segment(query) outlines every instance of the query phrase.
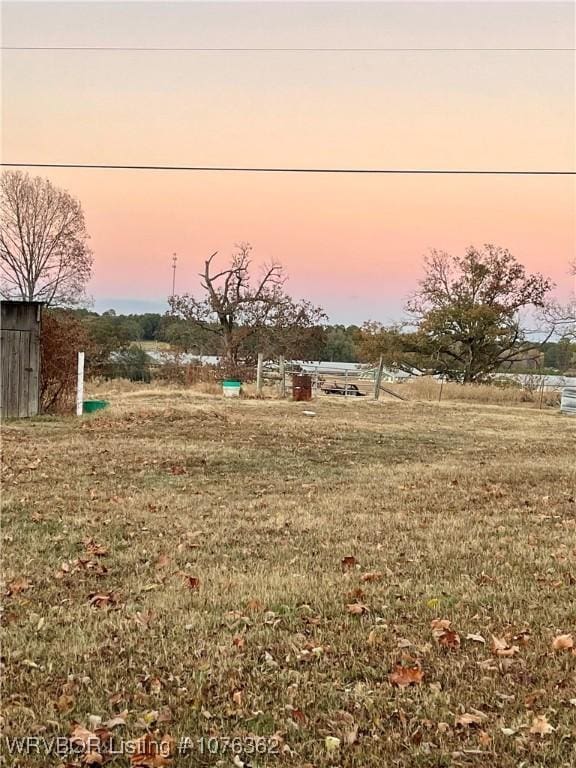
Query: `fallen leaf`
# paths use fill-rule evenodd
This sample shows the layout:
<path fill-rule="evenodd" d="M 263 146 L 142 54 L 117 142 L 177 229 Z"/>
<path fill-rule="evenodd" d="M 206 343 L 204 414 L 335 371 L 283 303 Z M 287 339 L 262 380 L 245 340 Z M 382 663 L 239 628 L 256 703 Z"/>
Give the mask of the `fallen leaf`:
<path fill-rule="evenodd" d="M 128 710 L 126 710 L 117 716 L 112 718 L 105 723 L 106 728 L 110 730 L 116 727 L 122 726 L 126 724 L 126 718 L 128 714 Z"/>
<path fill-rule="evenodd" d="M 156 561 L 155 568 L 159 570 L 164 569 L 170 564 L 170 559 L 167 554 L 161 554 Z"/>
<path fill-rule="evenodd" d="M 88 720 L 89 727 L 95 732 L 99 729 L 102 723 L 102 717 L 97 715 L 89 715 Z"/>
<path fill-rule="evenodd" d="M 328 755 L 333 755 L 339 751 L 341 743 L 340 739 L 336 737 L 330 736 L 325 737 L 325 748 Z"/>
<path fill-rule="evenodd" d="M 451 626 L 451 621 L 447 619 L 437 619 L 432 619 L 431 626 L 433 635 L 438 644 L 450 650 L 456 650 L 460 648 L 461 642 L 459 634 L 450 628 Z"/>
<path fill-rule="evenodd" d="M 492 739 L 491 738 L 489 734 L 485 731 L 481 730 L 478 735 L 478 740 L 481 746 L 485 747 L 489 747 L 491 744 Z"/>
<path fill-rule="evenodd" d="M 431 631 L 437 643 L 445 648 L 448 648 L 452 650 L 458 650 L 460 647 L 460 635 L 451 629 L 435 629 Z"/>
<path fill-rule="evenodd" d="M 436 638 L 440 646 L 453 650 L 459 650 L 461 643 L 460 636 L 454 631 L 450 630 L 446 630 Z"/>
<path fill-rule="evenodd" d="M 555 637 L 552 642 L 552 646 L 554 650 L 558 651 L 574 649 L 574 640 L 572 634 L 562 634 Z"/>
<path fill-rule="evenodd" d="M 89 538 L 83 541 L 84 547 L 87 553 L 93 556 L 99 557 L 103 557 L 108 554 L 108 550 L 103 546 L 99 544 L 92 538 Z"/>
<path fill-rule="evenodd" d="M 381 644 L 384 642 L 385 638 L 382 631 L 378 628 L 373 628 L 370 632 L 368 636 L 367 643 L 372 646 Z"/>
<path fill-rule="evenodd" d="M 431 627 L 433 631 L 442 631 L 449 630 L 451 625 L 451 620 L 435 618 L 431 622 Z"/>
<path fill-rule="evenodd" d="M 7 589 L 6 596 L 11 596 L 28 590 L 32 587 L 32 583 L 25 577 L 18 577 L 10 582 Z"/>
<path fill-rule="evenodd" d="M 369 608 L 365 604 L 358 602 L 347 604 L 346 609 L 348 613 L 355 615 L 361 615 L 368 612 Z"/>
<path fill-rule="evenodd" d="M 65 713 L 70 712 L 74 708 L 75 704 L 75 700 L 74 696 L 62 694 L 58 699 L 56 703 L 56 707 L 60 712 Z"/>
<path fill-rule="evenodd" d="M 485 645 L 486 641 L 482 635 L 478 634 L 474 634 L 468 633 L 465 638 L 467 641 L 471 641 L 481 643 Z"/>
<path fill-rule="evenodd" d="M 73 723 L 73 728 L 70 735 L 70 742 L 71 746 L 75 746 L 80 748 L 86 753 L 99 751 L 100 745 L 100 739 L 96 734 L 77 723 Z"/>
<path fill-rule="evenodd" d="M 394 669 L 389 675 L 389 680 L 391 684 L 402 688 L 412 685 L 421 685 L 424 675 L 419 664 L 417 664 L 410 666 L 405 666 L 401 664 L 397 664 Z"/>
<path fill-rule="evenodd" d="M 455 718 L 455 727 L 473 727 L 480 726 L 487 718 L 487 716 L 479 712 L 475 714 L 465 712 Z"/>
<path fill-rule="evenodd" d="M 344 556 L 341 561 L 341 566 L 343 571 L 352 569 L 357 566 L 358 562 L 354 556 Z"/>
<path fill-rule="evenodd" d="M 153 612 L 149 610 L 144 613 L 137 611 L 132 617 L 135 623 L 136 623 L 144 629 L 148 629 L 152 620 L 154 616 Z"/>
<path fill-rule="evenodd" d="M 357 724 L 354 724 L 351 729 L 344 733 L 344 741 L 347 746 L 351 746 L 357 741 L 359 728 Z"/>
<path fill-rule="evenodd" d="M 361 578 L 363 582 L 373 582 L 380 581 L 384 578 L 384 574 L 378 570 L 373 572 L 368 572 L 363 574 Z"/>
<path fill-rule="evenodd" d="M 547 721 L 546 716 L 542 715 L 538 715 L 533 718 L 532 724 L 529 731 L 531 734 L 538 735 L 542 737 L 551 733 L 556 729 Z"/>
<path fill-rule="evenodd" d="M 186 585 L 189 589 L 193 591 L 198 590 L 200 585 L 200 581 L 197 577 L 185 575 L 185 581 Z"/>
<path fill-rule="evenodd" d="M 263 659 L 265 664 L 270 667 L 274 668 L 278 667 L 278 664 L 272 655 L 267 651 L 266 652 L 265 650 Z"/>
<path fill-rule="evenodd" d="M 117 602 L 113 593 L 97 594 L 99 593 L 91 593 L 89 596 L 90 606 L 96 608 L 103 608 L 113 605 Z"/>
<path fill-rule="evenodd" d="M 162 684 L 159 678 L 155 677 L 150 680 L 149 685 L 149 689 L 151 694 L 156 695 L 160 694 L 162 688 Z"/>
<path fill-rule="evenodd" d="M 518 653 L 520 649 L 517 645 L 510 645 L 506 639 L 500 639 L 493 636 L 492 639 L 492 650 L 493 654 L 499 657 L 512 657 Z"/>
<path fill-rule="evenodd" d="M 546 695 L 546 689 L 538 689 L 526 695 L 524 700 L 524 704 L 527 709 L 531 709 L 536 701 Z"/>
<path fill-rule="evenodd" d="M 519 633 L 513 636 L 512 641 L 521 645 L 526 645 L 530 639 L 530 630 L 524 630 Z"/>
<path fill-rule="evenodd" d="M 82 763 L 85 765 L 102 765 L 104 760 L 103 755 L 96 751 L 92 751 L 85 754 L 82 759 Z"/>
<path fill-rule="evenodd" d="M 304 713 L 300 709 L 296 708 L 290 708 L 290 717 L 295 721 L 300 723 L 305 724 L 307 719 Z"/>
<path fill-rule="evenodd" d="M 130 743 L 132 753 L 130 757 L 130 762 L 133 768 L 159 768 L 170 765 L 172 761 L 171 755 L 174 749 L 174 740 L 169 736 L 165 735 L 160 738 L 150 733 L 146 733 L 142 738 Z"/>
<path fill-rule="evenodd" d="M 28 668 L 33 669 L 40 669 L 40 667 L 37 663 L 32 660 L 28 659 L 23 659 L 21 663 Z"/>
<path fill-rule="evenodd" d="M 246 607 L 248 611 L 253 612 L 259 611 L 263 608 L 263 604 L 258 600 L 257 599 L 253 599 L 248 602 Z"/>

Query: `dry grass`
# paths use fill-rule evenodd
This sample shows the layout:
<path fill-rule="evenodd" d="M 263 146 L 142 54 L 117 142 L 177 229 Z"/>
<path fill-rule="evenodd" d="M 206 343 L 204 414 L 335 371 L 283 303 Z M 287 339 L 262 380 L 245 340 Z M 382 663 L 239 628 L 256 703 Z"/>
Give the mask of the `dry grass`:
<path fill-rule="evenodd" d="M 193 752 L 174 761 L 179 766 L 234 766 L 232 751 L 201 755 L 199 737 L 278 736 L 279 753 L 239 760 L 247 764 L 327 767 L 572 766 L 575 762 L 576 655 L 551 647 L 556 634 L 576 633 L 573 593 L 576 576 L 576 422 L 555 412 L 516 407 L 331 399 L 313 403 L 316 419 L 302 415 L 310 405 L 266 400 L 225 401 L 208 393 L 113 384 L 98 390 L 113 403 L 107 412 L 82 419 L 42 419 L 5 425 L 3 537 L 6 590 L 4 624 L 4 722 L 6 736 L 69 734 L 75 722 L 92 728 L 122 712 L 116 738 L 140 736 L 147 729 L 193 739 Z M 391 685 L 388 675 L 398 662 L 416 660 L 424 674 L 422 683 L 401 690 Z M 431 621 L 448 618 L 462 639 L 460 649 L 448 649 L 432 637 Z M 8 760 L 19 766 L 56 765 L 56 759 L 32 755 Z M 492 635 L 519 649 L 501 657 L 491 651 Z M 541 715 L 556 729 L 540 736 L 529 730 Z M 340 739 L 340 750 L 327 751 L 326 736 Z"/>
<path fill-rule="evenodd" d="M 400 385 L 385 385 L 412 400 L 436 402 L 440 399 L 444 401 L 478 403 L 497 405 L 511 405 L 515 404 L 530 405 L 537 407 L 558 407 L 560 400 L 560 392 L 553 390 L 545 390 L 542 394 L 539 390 L 524 389 L 514 385 L 502 386 L 487 384 L 476 384 L 464 385 L 452 382 L 441 383 L 437 380 L 430 377 L 423 377 L 410 380 Z"/>

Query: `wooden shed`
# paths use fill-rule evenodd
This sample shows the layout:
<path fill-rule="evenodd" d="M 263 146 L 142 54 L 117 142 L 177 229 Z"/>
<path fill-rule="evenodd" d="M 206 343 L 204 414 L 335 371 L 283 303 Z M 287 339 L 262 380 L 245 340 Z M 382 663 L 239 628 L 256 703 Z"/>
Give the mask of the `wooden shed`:
<path fill-rule="evenodd" d="M 39 406 L 40 341 L 41 313 L 42 304 L 38 302 L 12 301 L 1 301 L 0 346 L 1 373 L 0 382 L 1 419 L 35 416 L 38 412 Z"/>

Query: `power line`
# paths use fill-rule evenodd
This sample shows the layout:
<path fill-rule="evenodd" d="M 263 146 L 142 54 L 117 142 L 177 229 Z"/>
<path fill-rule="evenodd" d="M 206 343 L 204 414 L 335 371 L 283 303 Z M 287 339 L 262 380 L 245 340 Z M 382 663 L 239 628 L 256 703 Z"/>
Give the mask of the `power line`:
<path fill-rule="evenodd" d="M 68 169 L 167 171 L 212 172 L 267 173 L 328 174 L 359 174 L 394 175 L 496 175 L 519 176 L 576 176 L 576 171 L 570 170 L 548 170 L 526 169 L 522 170 L 506 169 L 451 169 L 435 168 L 431 169 L 415 168 L 325 168 L 303 167 L 259 167 L 215 166 L 159 165 L 153 165 L 66 163 L 19 163 L 1 162 L 0 167 L 35 168 Z"/>
<path fill-rule="evenodd" d="M 454 53 L 473 52 L 575 52 L 576 48 L 570 47 L 555 48 L 541 47 L 494 47 L 490 48 L 482 47 L 384 47 L 236 47 L 172 47 L 150 46 L 0 46 L 0 51 L 15 51 L 33 52 L 52 51 L 73 52 L 77 51 L 96 52 L 195 52 L 204 53 L 216 52 L 239 53 L 245 52 L 264 53 L 339 53 L 354 53 L 358 52 L 369 53 L 387 52 L 391 53 L 400 52 L 414 53 L 421 52 L 425 53 L 440 52 Z"/>

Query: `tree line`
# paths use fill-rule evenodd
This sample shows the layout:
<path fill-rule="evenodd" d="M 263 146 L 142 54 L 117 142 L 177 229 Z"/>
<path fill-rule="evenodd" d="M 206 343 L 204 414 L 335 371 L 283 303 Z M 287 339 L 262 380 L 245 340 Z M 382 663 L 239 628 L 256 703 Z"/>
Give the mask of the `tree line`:
<path fill-rule="evenodd" d="M 213 252 L 199 264 L 200 287 L 196 291 L 170 297 L 166 314 L 118 315 L 112 310 L 99 314 L 86 309 L 86 288 L 91 274 L 93 259 L 81 204 L 66 191 L 56 189 L 49 180 L 10 170 L 1 177 L 0 226 L 0 286 L 3 297 L 43 301 L 67 327 L 67 339 L 76 330 L 90 346 L 89 358 L 94 366 L 103 365 L 122 354 L 146 355 L 133 344 L 144 341 L 164 342 L 174 349 L 199 355 L 219 355 L 225 365 L 252 364 L 260 351 L 269 359 L 282 355 L 288 359 L 376 362 L 382 358 L 387 366 L 415 373 L 434 374 L 466 383 L 478 382 L 501 370 L 528 369 L 570 370 L 575 364 L 576 324 L 576 299 L 563 306 L 552 300 L 553 283 L 540 273 L 529 273 L 513 253 L 497 245 L 470 246 L 460 255 L 432 249 L 424 258 L 422 276 L 407 301 L 403 321 L 388 327 L 377 321 L 367 321 L 361 326 L 330 325 L 324 310 L 305 299 L 296 299 L 288 293 L 285 270 L 277 261 L 255 261 L 251 244 L 237 243 L 229 257 Z"/>
<path fill-rule="evenodd" d="M 70 315 L 77 318 L 86 330 L 91 343 L 97 348 L 96 360 L 102 361 L 117 353 L 146 342 L 160 350 L 165 346 L 176 353 L 185 353 L 197 356 L 217 356 L 222 353 L 218 340 L 211 334 L 185 320 L 161 313 L 123 314 L 110 310 L 100 313 L 84 309 L 67 311 Z M 294 344 L 292 359 L 331 362 L 375 363 L 381 352 L 385 352 L 388 365 L 395 368 L 395 359 L 404 360 L 406 370 L 411 366 L 407 357 L 399 357 L 396 353 L 398 338 L 402 338 L 402 331 L 396 327 L 390 328 L 370 321 L 362 325 L 326 324 L 315 328 L 314 343 L 304 340 L 302 344 Z M 513 365 L 503 364 L 500 369 L 521 372 L 545 371 L 551 374 L 576 372 L 576 341 L 566 335 L 558 340 L 543 341 L 534 349 L 519 350 Z M 258 349 L 254 345 L 247 358 L 250 363 L 254 362 Z"/>

